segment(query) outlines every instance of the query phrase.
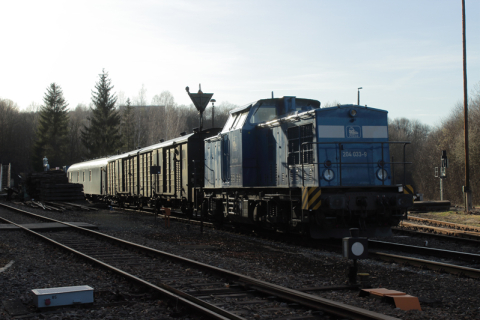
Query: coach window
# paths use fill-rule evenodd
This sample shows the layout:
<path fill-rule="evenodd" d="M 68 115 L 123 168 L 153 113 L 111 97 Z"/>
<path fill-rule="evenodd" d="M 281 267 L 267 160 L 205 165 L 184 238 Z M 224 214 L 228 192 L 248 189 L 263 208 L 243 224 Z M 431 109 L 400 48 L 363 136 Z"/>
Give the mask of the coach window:
<path fill-rule="evenodd" d="M 85 180 L 85 172 L 82 173 L 83 179 L 84 182 Z"/>
<path fill-rule="evenodd" d="M 89 174 L 89 181 L 93 180 L 92 179 L 92 172 L 90 169 Z"/>

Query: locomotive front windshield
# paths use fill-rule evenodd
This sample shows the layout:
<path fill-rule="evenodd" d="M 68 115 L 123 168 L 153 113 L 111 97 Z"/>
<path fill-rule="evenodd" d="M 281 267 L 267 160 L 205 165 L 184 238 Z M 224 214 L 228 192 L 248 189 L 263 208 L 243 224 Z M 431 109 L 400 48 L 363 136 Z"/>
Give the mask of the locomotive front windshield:
<path fill-rule="evenodd" d="M 274 120 L 296 113 L 299 113 L 315 109 L 319 107 L 314 103 L 315 101 L 304 99 L 296 99 L 293 108 L 288 108 L 282 99 L 278 100 L 270 100 L 262 101 L 253 112 L 252 116 L 250 119 L 250 124 L 257 124 Z"/>
<path fill-rule="evenodd" d="M 277 105 L 276 101 L 272 100 L 271 100 L 261 104 L 255 111 L 252 116 L 250 120 L 250 123 L 255 124 L 273 120 L 277 118 Z"/>

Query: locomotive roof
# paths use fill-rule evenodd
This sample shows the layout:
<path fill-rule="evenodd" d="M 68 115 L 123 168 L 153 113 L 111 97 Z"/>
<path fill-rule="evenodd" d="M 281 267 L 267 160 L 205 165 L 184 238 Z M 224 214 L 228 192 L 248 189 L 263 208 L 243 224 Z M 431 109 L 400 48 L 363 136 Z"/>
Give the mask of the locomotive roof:
<path fill-rule="evenodd" d="M 243 106 L 235 108 L 229 111 L 230 114 L 232 114 L 240 112 L 245 110 L 249 108 L 253 105 L 257 103 L 259 101 L 254 101 L 256 102 L 249 103 Z"/>
<path fill-rule="evenodd" d="M 229 112 L 231 114 L 233 114 L 246 110 L 251 107 L 262 101 L 275 100 L 281 100 L 286 97 L 281 97 L 279 98 L 274 98 L 255 100 L 257 101 L 252 102 L 240 107 L 238 107 L 234 109 Z M 320 107 L 320 103 L 319 101 L 314 99 L 300 98 L 294 98 L 297 100 L 306 100 L 316 102 L 318 103 L 318 105 L 312 107 L 315 109 L 319 108 Z"/>
<path fill-rule="evenodd" d="M 364 106 L 352 104 L 343 104 L 345 105 L 341 105 L 323 108 L 319 109 L 320 112 L 323 111 L 331 110 L 336 108 L 337 109 L 345 109 L 355 107 L 353 108 L 362 109 L 367 109 L 369 110 L 387 113 L 389 112 L 386 110 L 380 109 Z"/>

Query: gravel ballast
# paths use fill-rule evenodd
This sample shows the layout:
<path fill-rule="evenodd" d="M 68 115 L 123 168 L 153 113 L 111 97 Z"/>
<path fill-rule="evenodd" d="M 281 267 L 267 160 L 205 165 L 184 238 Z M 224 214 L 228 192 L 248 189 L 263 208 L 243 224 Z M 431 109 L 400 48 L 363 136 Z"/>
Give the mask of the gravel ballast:
<path fill-rule="evenodd" d="M 17 205 L 19 208 L 64 221 L 93 223 L 99 227 L 99 231 L 121 238 L 266 281 L 294 289 L 337 285 L 347 284 L 347 268 L 353 264 L 340 255 L 319 249 L 305 248 L 244 235 L 206 228 L 201 235 L 199 226 L 189 225 L 172 220 L 170 228 L 166 228 L 162 220 L 155 222 L 153 215 L 121 210 L 51 212 Z M 29 312 L 25 317 L 31 319 L 167 319 L 178 315 L 165 303 L 132 286 L 122 279 L 51 247 L 20 231 L 0 231 L 0 268 L 14 260 L 14 264 L 0 273 L 1 302 L 19 299 Z M 371 260 L 360 260 L 359 272 L 369 273 L 369 282 L 372 287 L 382 287 L 419 297 L 422 311 L 404 311 L 376 299 L 358 297 L 358 291 L 329 291 L 312 293 L 325 298 L 403 319 L 480 319 L 480 298 L 479 281 L 477 280 Z M 95 302 L 93 306 L 60 308 L 49 313 L 32 310 L 32 289 L 90 284 L 95 290 Z M 0 319 L 12 319 L 3 302 L 0 308 Z M 8 218 L 13 213 L 0 208 L 0 216 Z M 412 244 L 417 241 L 409 237 L 406 241 Z M 20 221 L 21 217 L 17 214 L 13 214 Z"/>

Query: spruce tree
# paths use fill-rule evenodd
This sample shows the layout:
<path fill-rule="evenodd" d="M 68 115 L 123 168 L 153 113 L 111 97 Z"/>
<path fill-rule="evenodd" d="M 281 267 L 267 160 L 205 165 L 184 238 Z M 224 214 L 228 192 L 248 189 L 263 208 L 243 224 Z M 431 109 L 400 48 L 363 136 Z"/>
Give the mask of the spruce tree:
<path fill-rule="evenodd" d="M 122 119 L 122 133 L 123 147 L 125 151 L 130 151 L 134 149 L 134 131 L 133 116 L 134 116 L 133 112 L 133 108 L 131 104 L 129 97 L 123 110 Z"/>
<path fill-rule="evenodd" d="M 33 166 L 36 170 L 41 171 L 43 166 L 43 157 L 46 156 L 51 168 L 56 167 L 61 167 L 65 165 L 67 151 L 69 142 L 68 133 L 69 118 L 67 108 L 68 104 L 65 100 L 60 86 L 53 82 L 47 89 L 44 98 L 44 103 L 39 112 L 39 120 L 37 130 L 37 139 L 34 145 L 33 159 Z"/>
<path fill-rule="evenodd" d="M 121 144 L 121 136 L 119 132 L 120 116 L 115 108 L 117 98 L 112 91 L 113 87 L 111 81 L 108 77 L 108 73 L 103 69 L 99 80 L 95 86 L 96 91 L 92 91 L 92 101 L 94 106 L 91 110 L 93 115 L 87 120 L 90 120 L 90 125 L 84 127 L 81 133 L 81 139 L 88 152 L 87 156 L 93 158 L 115 154 L 117 149 Z"/>

